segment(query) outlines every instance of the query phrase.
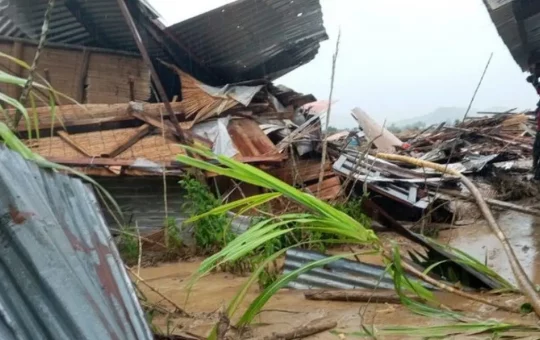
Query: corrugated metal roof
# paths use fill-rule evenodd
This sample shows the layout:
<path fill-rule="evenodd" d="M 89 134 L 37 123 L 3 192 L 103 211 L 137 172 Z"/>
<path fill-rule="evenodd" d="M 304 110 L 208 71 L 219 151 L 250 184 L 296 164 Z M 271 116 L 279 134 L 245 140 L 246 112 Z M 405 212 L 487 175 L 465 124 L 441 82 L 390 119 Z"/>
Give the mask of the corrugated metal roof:
<path fill-rule="evenodd" d="M 149 53 L 153 57 L 175 62 L 181 69 L 212 85 L 218 85 L 260 78 L 275 79 L 312 60 L 318 52 L 320 42 L 328 38 L 323 23 L 321 6 L 318 0 L 240 0 L 172 26 L 164 32 L 154 23 L 158 16 L 145 0 L 138 0 L 138 7 L 131 6 L 131 10 Z M 52 15 L 48 42 L 98 47 L 138 53 L 137 47 L 116 0 L 65 0 L 56 2 Z M 41 30 L 44 12 L 47 6 L 47 0 L 0 0 L 0 36 L 38 40 Z"/>
<path fill-rule="evenodd" d="M 139 51 L 116 0 L 64 0 L 56 2 L 52 12 L 49 35 L 46 43 L 56 43 L 95 47 L 138 53 Z M 158 15 L 153 8 L 149 6 L 146 0 L 136 0 L 128 2 L 133 17 L 150 56 L 171 62 L 175 62 L 181 69 L 192 74 L 201 80 L 211 84 L 221 83 L 212 73 L 199 66 L 198 62 L 176 42 L 167 36 L 161 29 L 162 24 L 158 22 Z M 27 39 L 37 41 L 40 36 L 44 13 L 46 9 L 48 0 L 0 0 L 0 35 L 6 37 Z"/>
<path fill-rule="evenodd" d="M 0 234 L 2 245 L 0 249 L 0 339 L 89 339 L 153 339 L 131 283 L 91 190 L 80 180 L 39 168 L 19 155 L 0 146 Z"/>
<path fill-rule="evenodd" d="M 393 281 L 389 273 L 385 273 L 384 267 L 342 259 L 333 262 L 322 267 L 313 269 L 306 273 L 301 275 L 295 280 L 286 285 L 289 288 L 306 290 L 307 289 L 373 289 L 377 288 L 384 289 L 394 289 Z M 317 252 L 297 248 L 287 251 L 284 268 L 284 275 L 304 266 L 311 262 L 326 258 L 327 256 Z"/>
<path fill-rule="evenodd" d="M 540 62 L 540 2 L 528 0 L 483 0 L 486 6 L 493 22 L 496 27 L 499 34 L 511 53 L 516 62 L 524 71 L 528 70 L 529 57 L 535 58 L 537 62 Z"/>
<path fill-rule="evenodd" d="M 129 29 L 115 0 L 67 0 L 65 1 L 56 1 L 52 14 L 48 41 L 53 42 L 80 45 L 84 45 L 130 51 L 138 51 Z M 43 15 L 47 6 L 48 0 L 0 0 L 4 20 L 19 29 L 24 34 L 23 38 L 38 40 L 43 22 Z M 2 31 L 2 35 L 14 36 L 8 32 Z M 153 15 L 151 10 L 147 10 L 148 15 Z"/>
<path fill-rule="evenodd" d="M 312 60 L 318 52 L 320 42 L 328 39 L 323 23 L 322 10 L 318 0 L 240 0 L 216 9 L 172 26 L 166 29 L 171 33 L 206 66 L 215 70 L 229 82 L 263 78 L 275 79 Z"/>

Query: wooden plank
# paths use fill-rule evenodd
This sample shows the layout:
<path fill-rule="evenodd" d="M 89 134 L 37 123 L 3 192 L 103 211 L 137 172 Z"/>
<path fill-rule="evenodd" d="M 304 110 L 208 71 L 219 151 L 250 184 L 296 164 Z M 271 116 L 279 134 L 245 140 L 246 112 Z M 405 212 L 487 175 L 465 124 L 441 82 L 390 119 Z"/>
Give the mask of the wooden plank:
<path fill-rule="evenodd" d="M 65 126 L 68 131 L 70 127 L 95 126 L 99 128 L 99 124 L 117 122 L 134 121 L 132 114 L 133 110 L 130 103 L 122 103 L 120 104 L 96 104 L 74 105 L 63 105 L 57 107 L 57 117 L 54 122 L 53 128 L 60 128 Z M 160 118 L 163 113 L 164 119 L 169 119 L 169 115 L 165 113 L 162 103 L 149 104 L 135 103 L 142 108 L 144 114 Z M 37 111 L 40 121 L 39 129 L 47 130 L 51 130 L 51 121 L 52 119 L 49 107 L 38 107 Z M 182 102 L 170 103 L 178 118 L 180 116 L 180 109 Z M 26 126 L 24 122 L 20 122 L 18 132 L 26 132 Z M 63 124 L 59 121 L 59 117 L 63 117 Z M 0 115 L 0 121 L 4 120 L 3 115 Z M 15 110 L 8 110 L 11 115 Z"/>
<path fill-rule="evenodd" d="M 329 200 L 337 198 L 341 191 L 341 182 L 338 176 L 334 176 L 325 180 L 321 183 L 321 190 L 317 194 L 318 187 L 318 183 L 306 187 L 305 191 L 323 200 Z"/>
<path fill-rule="evenodd" d="M 137 160 L 135 159 L 116 159 L 99 157 L 83 158 L 78 158 L 52 157 L 46 157 L 49 161 L 60 164 L 72 166 L 109 166 L 132 167 Z M 175 169 L 182 168 L 182 165 L 178 164 L 179 163 L 174 164 L 170 162 L 165 163 L 159 163 L 160 166 L 164 166 L 166 168 L 170 168 Z"/>
<path fill-rule="evenodd" d="M 73 140 L 67 132 L 63 131 L 58 131 L 57 133 L 59 137 L 73 148 L 85 156 L 89 157 L 93 157 L 93 155 L 83 147 Z"/>
<path fill-rule="evenodd" d="M 147 124 L 145 124 L 140 127 L 130 136 L 129 136 L 124 140 L 120 142 L 111 149 L 113 150 L 100 156 L 105 157 L 113 158 L 119 155 L 125 151 L 136 143 L 152 131 L 153 127 Z"/>
<path fill-rule="evenodd" d="M 86 98 L 85 89 L 86 91 L 86 83 L 88 72 L 90 56 L 90 51 L 86 49 L 83 52 L 82 60 L 79 69 L 77 77 L 76 86 L 76 95 L 75 99 L 80 103 L 84 103 Z"/>
<path fill-rule="evenodd" d="M 144 113 L 140 112 L 131 112 L 132 116 L 150 125 L 159 129 L 164 129 L 168 133 L 178 136 L 178 132 L 173 126 L 172 122 L 165 119 L 163 123 L 159 120 Z M 184 133 L 194 139 L 202 143 L 207 145 L 205 146 L 212 146 L 213 142 L 207 139 L 194 134 L 188 130 L 184 130 Z"/>
<path fill-rule="evenodd" d="M 243 163 L 248 163 L 252 164 L 259 163 L 279 163 L 283 161 L 288 157 L 282 154 L 276 154 L 274 155 L 265 155 L 249 157 L 250 156 L 236 158 L 238 159 L 237 160 Z"/>

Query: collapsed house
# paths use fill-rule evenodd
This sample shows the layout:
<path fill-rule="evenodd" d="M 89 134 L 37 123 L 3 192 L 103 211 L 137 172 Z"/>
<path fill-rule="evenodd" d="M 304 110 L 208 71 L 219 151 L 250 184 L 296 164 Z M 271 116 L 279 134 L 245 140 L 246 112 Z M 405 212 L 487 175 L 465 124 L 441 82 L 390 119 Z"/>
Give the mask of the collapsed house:
<path fill-rule="evenodd" d="M 174 159 L 185 150 L 179 145 L 185 137 L 216 152 L 271 171 L 282 178 L 291 177 L 285 169 L 291 146 L 304 159 L 297 169 L 308 173 L 302 184 L 311 185 L 318 176 L 319 163 L 309 160 L 321 139 L 319 119 L 322 113 L 313 113 L 308 105 L 317 99 L 271 82 L 313 59 L 317 53 L 320 42 L 328 38 L 323 23 L 319 1 L 237 1 L 167 28 L 160 23 L 156 12 L 143 1 L 125 1 L 153 64 L 146 63 L 123 15 L 121 1 L 94 1 L 68 0 L 56 4 L 52 12 L 50 33 L 37 70 L 57 91 L 75 100 L 79 105 L 62 96 L 55 96 L 55 111 L 49 108 L 50 94 L 40 88 L 33 100 L 35 118 L 30 126 L 24 118 L 16 129 L 30 149 L 51 161 L 69 166 L 94 178 L 122 204 L 128 223 L 137 223 L 142 228 L 162 227 L 167 216 L 181 219 L 181 195 L 177 180 L 187 172 Z M 0 51 L 32 64 L 47 2 L 19 0 L 1 8 Z M 339 182 L 328 165 L 325 177 L 330 179 L 319 193 L 322 198 L 331 198 L 337 194 Z M 3 57 L 0 62 L 0 71 L 25 78 L 29 71 Z M 17 99 L 20 95 L 21 87 L 3 84 L 2 91 Z M 160 96 L 155 78 L 164 86 L 167 99 Z M 169 101 L 174 114 L 172 118 L 167 105 L 160 100 Z M 166 191 L 167 208 L 162 197 Z"/>

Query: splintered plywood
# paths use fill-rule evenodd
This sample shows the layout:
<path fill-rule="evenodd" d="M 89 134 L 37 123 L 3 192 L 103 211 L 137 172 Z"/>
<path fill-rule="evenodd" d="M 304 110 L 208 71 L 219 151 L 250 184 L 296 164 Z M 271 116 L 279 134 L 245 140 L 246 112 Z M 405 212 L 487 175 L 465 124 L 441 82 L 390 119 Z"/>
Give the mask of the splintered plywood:
<path fill-rule="evenodd" d="M 242 157 L 254 157 L 266 155 L 277 155 L 278 153 L 276 147 L 268 137 L 263 132 L 255 121 L 248 119 L 234 119 L 229 122 L 228 131 L 235 146 Z"/>

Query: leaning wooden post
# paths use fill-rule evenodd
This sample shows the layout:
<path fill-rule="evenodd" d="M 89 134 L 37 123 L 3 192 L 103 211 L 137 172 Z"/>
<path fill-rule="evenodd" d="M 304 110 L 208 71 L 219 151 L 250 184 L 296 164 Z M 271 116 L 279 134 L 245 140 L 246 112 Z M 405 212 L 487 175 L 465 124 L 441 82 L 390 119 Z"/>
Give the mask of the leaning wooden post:
<path fill-rule="evenodd" d="M 192 142 L 182 130 L 166 94 L 165 90 L 160 80 L 158 75 L 140 35 L 132 16 L 128 8 L 125 0 L 117 0 L 119 6 L 121 10 L 126 22 L 129 27 L 135 41 L 145 63 L 151 73 L 151 77 L 155 85 L 157 92 L 167 111 L 176 131 L 179 142 L 183 144 L 192 144 Z"/>

